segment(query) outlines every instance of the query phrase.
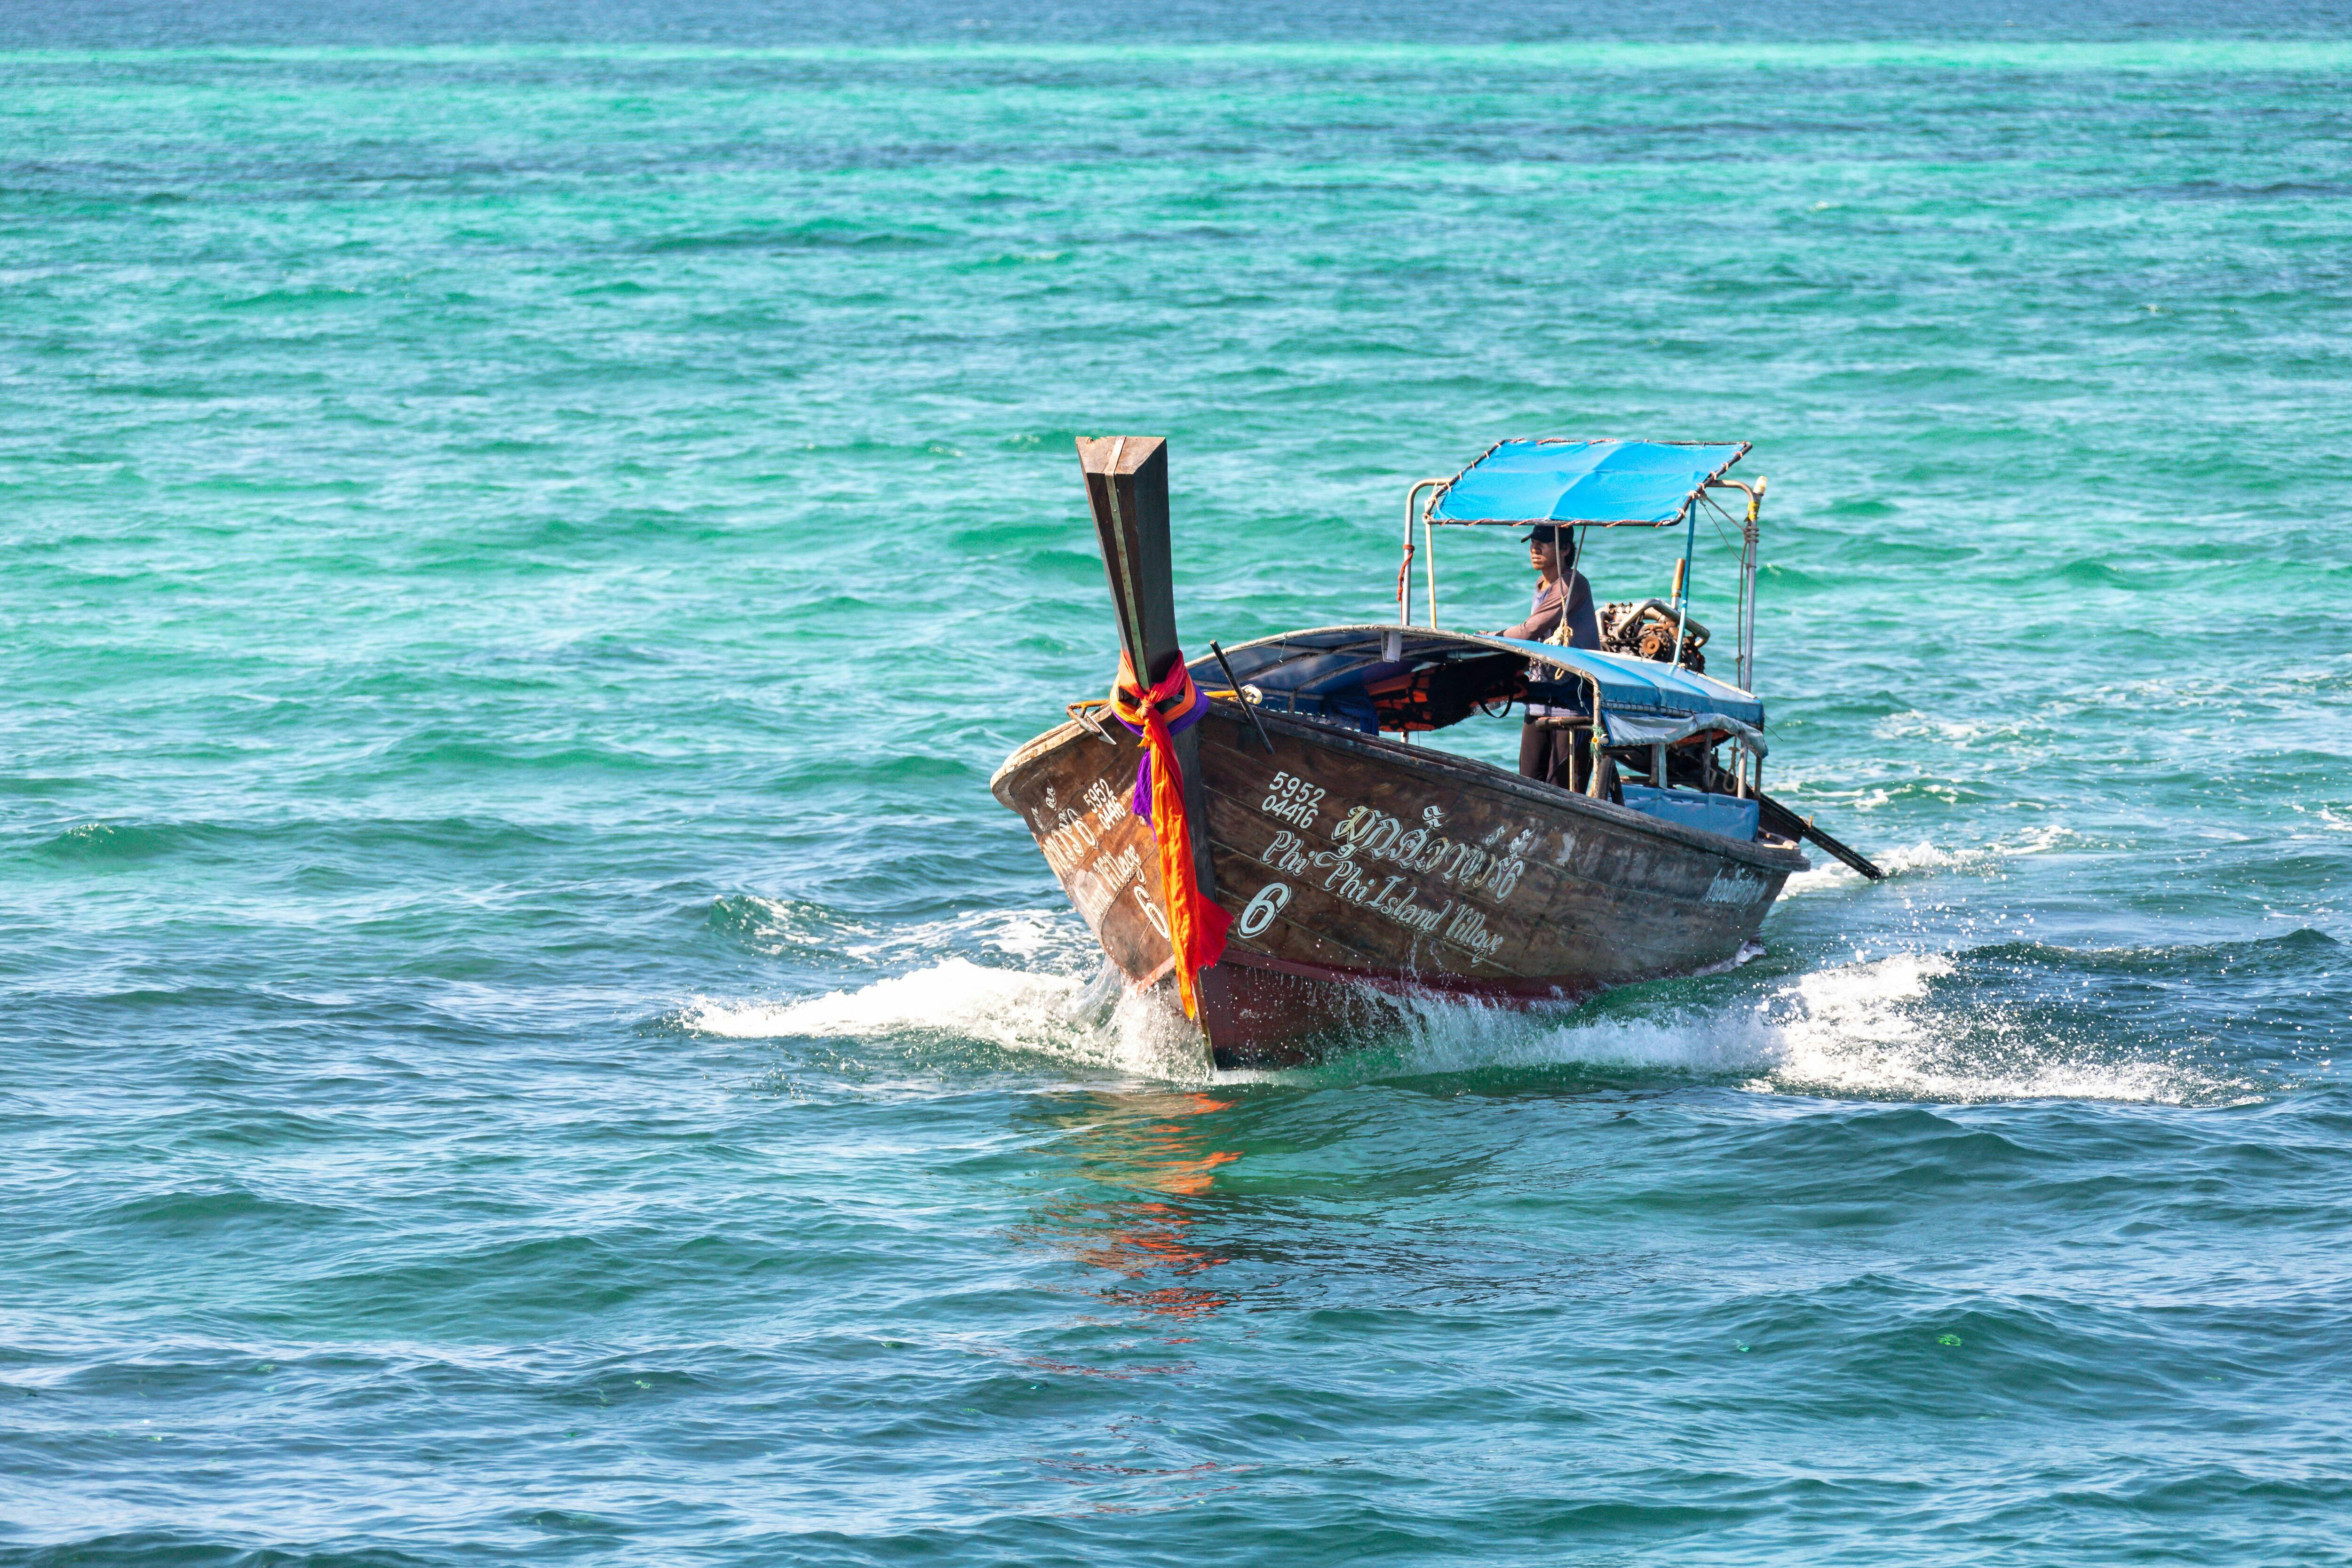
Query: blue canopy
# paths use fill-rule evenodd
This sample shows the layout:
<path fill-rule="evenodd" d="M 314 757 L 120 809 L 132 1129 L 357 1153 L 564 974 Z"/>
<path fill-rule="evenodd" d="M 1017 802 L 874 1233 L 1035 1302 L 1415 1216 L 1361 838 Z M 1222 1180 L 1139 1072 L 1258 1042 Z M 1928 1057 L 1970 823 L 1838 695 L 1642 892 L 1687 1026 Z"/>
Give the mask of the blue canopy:
<path fill-rule="evenodd" d="M 1749 444 L 1661 443 L 1612 439 L 1520 439 L 1500 441 L 1437 491 L 1427 515 L 1433 523 L 1522 525 L 1540 522 L 1661 526 L 1679 522 L 1698 491 L 1719 476 L 1749 450 Z"/>
<path fill-rule="evenodd" d="M 1542 663 L 1563 666 L 1599 684 L 1603 706 L 1608 712 L 1677 719 L 1720 716 L 1759 731 L 1765 726 L 1764 708 L 1760 699 L 1732 685 L 1696 673 L 1639 657 L 1493 636 L 1479 642 L 1517 651 Z"/>

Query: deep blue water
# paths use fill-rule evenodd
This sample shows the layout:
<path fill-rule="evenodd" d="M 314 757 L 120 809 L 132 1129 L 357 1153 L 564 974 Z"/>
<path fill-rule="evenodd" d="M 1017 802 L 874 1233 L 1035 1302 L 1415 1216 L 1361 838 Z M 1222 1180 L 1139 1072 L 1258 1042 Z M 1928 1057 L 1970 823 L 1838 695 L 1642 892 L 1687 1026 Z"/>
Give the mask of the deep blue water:
<path fill-rule="evenodd" d="M 2340 10 L 1442 7 L 1036 9 L 24 5 L 0 19 L 0 1563 L 2334 1563 L 2352 1554 L 2352 1083 L 2336 1057 L 2352 1018 L 2352 569 L 2338 465 L 2352 444 L 2352 24 Z M 1386 612 L 1404 486 L 1517 433 L 1749 439 L 1768 476 L 1758 683 L 1773 713 L 1772 789 L 1896 869 L 1873 887 L 1828 864 L 1798 879 L 1746 966 L 1537 1018 L 1433 1007 L 1366 1057 L 1307 1072 L 1210 1081 L 1165 1018 L 1116 996 L 1024 830 L 984 788 L 1005 752 L 1108 684 L 1117 650 L 1070 439 L 1109 430 L 1168 435 L 1187 645 Z M 1491 626 L 1524 612 L 1524 557 L 1501 537 L 1440 547 L 1448 618 Z M 1587 561 L 1604 598 L 1663 590 L 1671 546 L 1612 537 Z M 1731 557 L 1702 530 L 1698 606 L 1721 605 Z M 1507 758 L 1509 725 L 1448 739 Z"/>

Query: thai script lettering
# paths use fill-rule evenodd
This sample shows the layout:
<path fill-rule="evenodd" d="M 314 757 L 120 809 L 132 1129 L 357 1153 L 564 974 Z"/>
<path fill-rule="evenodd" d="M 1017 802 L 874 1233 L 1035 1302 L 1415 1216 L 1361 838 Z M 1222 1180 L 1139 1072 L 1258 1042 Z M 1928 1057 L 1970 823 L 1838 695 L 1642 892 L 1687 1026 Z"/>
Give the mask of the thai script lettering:
<path fill-rule="evenodd" d="M 1744 872 L 1726 869 L 1717 872 L 1703 898 L 1704 903 L 1746 905 L 1755 903 L 1764 894 L 1764 884 L 1761 880 Z"/>
<path fill-rule="evenodd" d="M 1077 870 L 1100 841 L 1100 836 L 1088 819 L 1064 808 L 1059 827 L 1045 821 L 1037 824 L 1037 834 L 1043 853 L 1056 874 L 1066 880 Z"/>
<path fill-rule="evenodd" d="M 1044 852 L 1056 874 L 1067 880 L 1097 848 L 1104 836 L 1130 814 L 1128 799 L 1100 778 L 1089 782 L 1084 796 L 1092 810 L 1083 814 L 1067 807 L 1058 807 L 1056 817 L 1049 819 L 1040 812 L 1034 827 Z M 1047 808 L 1055 810 L 1053 791 L 1047 790 Z"/>
<path fill-rule="evenodd" d="M 1534 837 L 1524 831 L 1500 852 L 1494 848 L 1504 830 L 1498 829 L 1485 848 L 1452 840 L 1425 827 L 1408 828 L 1397 818 L 1361 805 L 1332 826 L 1331 835 L 1341 845 L 1339 854 L 1386 861 L 1417 873 L 1428 873 L 1467 892 L 1481 893 L 1498 902 L 1507 900 L 1524 873 L 1527 862 L 1520 857 Z"/>

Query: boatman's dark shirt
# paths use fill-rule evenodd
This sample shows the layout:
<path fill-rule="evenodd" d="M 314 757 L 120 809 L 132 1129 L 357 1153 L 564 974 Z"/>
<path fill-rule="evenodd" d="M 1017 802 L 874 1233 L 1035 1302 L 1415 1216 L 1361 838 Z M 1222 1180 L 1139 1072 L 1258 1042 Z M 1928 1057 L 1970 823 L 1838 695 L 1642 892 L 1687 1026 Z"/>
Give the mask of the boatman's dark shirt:
<path fill-rule="evenodd" d="M 1504 637 L 1528 641 L 1543 641 L 1550 638 L 1560 623 L 1565 587 L 1566 610 L 1570 633 L 1568 643 L 1574 648 L 1599 650 L 1601 644 L 1596 612 L 1589 584 L 1580 572 L 1570 570 L 1563 581 L 1539 582 L 1534 596 L 1531 615 L 1527 621 L 1501 633 Z"/>
<path fill-rule="evenodd" d="M 1563 582 L 1539 582 L 1534 597 L 1532 613 L 1527 621 L 1500 633 L 1506 637 L 1528 641 L 1544 641 L 1552 637 L 1560 625 L 1565 601 L 1570 647 L 1598 650 L 1601 643 L 1590 586 L 1580 572 L 1570 570 Z M 1530 703 L 1526 711 L 1530 719 L 1583 714 L 1584 706 L 1563 707 Z M 1538 667 L 1529 672 L 1539 677 L 1551 675 L 1552 670 Z"/>

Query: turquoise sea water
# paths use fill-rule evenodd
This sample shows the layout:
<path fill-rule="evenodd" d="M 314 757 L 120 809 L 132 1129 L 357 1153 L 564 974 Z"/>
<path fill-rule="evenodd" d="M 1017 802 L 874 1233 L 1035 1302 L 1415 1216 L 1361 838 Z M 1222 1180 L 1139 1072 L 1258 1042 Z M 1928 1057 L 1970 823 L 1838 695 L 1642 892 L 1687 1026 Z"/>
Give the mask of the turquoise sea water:
<path fill-rule="evenodd" d="M 444 26 L 335 38 L 34 9 L 0 65 L 0 1561 L 11 1563 L 2324 1563 L 2352 1555 L 2352 1082 L 2336 1055 L 2352 1020 L 2352 569 L 2340 469 L 2352 443 L 2352 29 L 2299 16 L 2200 41 L 2083 13 L 2095 37 L 1918 24 L 1914 36 L 1717 38 L 1670 15 L 1647 40 L 1307 11 L 1225 43 L 1198 12 L 1116 17 L 1142 45 L 983 14 L 980 45 L 850 16 L 824 40 L 743 47 L 712 33 L 474 44 Z M 1027 834 L 984 789 L 1003 755 L 1108 681 L 1116 649 L 1070 439 L 1117 430 L 1169 435 L 1187 645 L 1389 612 L 1403 487 L 1513 433 L 1745 437 L 1768 476 L 1758 684 L 1773 707 L 1775 790 L 1897 869 L 1877 887 L 1828 866 L 1799 879 L 1745 967 L 1538 1019 L 1435 1008 L 1366 1059 L 1314 1071 L 1210 1082 L 1145 1010 L 1117 1002 Z M 1441 605 L 1467 626 L 1524 613 L 1524 558 L 1498 535 L 1441 546 Z M 1611 538 L 1588 563 L 1604 597 L 1662 590 L 1665 543 Z M 1701 530 L 1700 612 L 1729 588 L 1724 547 Z M 1458 742 L 1507 757 L 1509 725 Z"/>

